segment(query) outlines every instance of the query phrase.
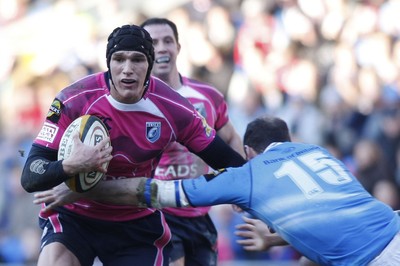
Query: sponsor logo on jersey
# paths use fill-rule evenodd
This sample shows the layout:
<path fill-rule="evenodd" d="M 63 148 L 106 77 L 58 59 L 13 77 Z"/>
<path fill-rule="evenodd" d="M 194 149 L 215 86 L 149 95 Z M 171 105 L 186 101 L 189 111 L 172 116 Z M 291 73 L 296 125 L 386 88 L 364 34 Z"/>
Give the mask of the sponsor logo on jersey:
<path fill-rule="evenodd" d="M 52 102 L 52 103 L 47 114 L 47 119 L 53 122 L 54 123 L 58 123 L 59 120 L 61 115 L 61 110 L 63 106 L 63 105 L 60 100 L 56 99 Z"/>
<path fill-rule="evenodd" d="M 146 122 L 146 137 L 149 142 L 153 143 L 159 139 L 161 134 L 161 122 Z"/>
<path fill-rule="evenodd" d="M 201 175 L 200 171 L 198 169 L 198 165 L 194 164 L 192 165 L 169 165 L 165 167 L 160 165 L 156 168 L 155 175 L 159 179 L 167 180 L 170 179 L 181 179 L 185 178 L 196 177 Z"/>
<path fill-rule="evenodd" d="M 38 140 L 41 140 L 46 142 L 53 143 L 57 134 L 59 127 L 55 125 L 45 122 L 42 127 L 37 137 Z"/>

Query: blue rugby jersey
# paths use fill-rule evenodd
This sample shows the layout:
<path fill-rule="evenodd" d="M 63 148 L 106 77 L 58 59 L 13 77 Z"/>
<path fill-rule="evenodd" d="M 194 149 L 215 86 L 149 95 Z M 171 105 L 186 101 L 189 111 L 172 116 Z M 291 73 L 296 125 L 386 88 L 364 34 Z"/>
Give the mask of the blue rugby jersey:
<path fill-rule="evenodd" d="M 183 188 L 188 199 L 192 206 L 198 206 L 224 204 L 235 204 L 272 227 L 276 232 L 296 249 L 304 255 L 317 263 L 325 265 L 365 265 L 377 256 L 385 247 L 400 229 L 400 223 L 399 218 L 390 207 L 372 197 L 342 163 L 330 155 L 327 150 L 315 145 L 288 142 L 277 145 L 272 145 L 266 151 L 239 168 L 228 168 L 215 177 L 209 176 L 203 176 L 197 179 L 182 180 Z"/>

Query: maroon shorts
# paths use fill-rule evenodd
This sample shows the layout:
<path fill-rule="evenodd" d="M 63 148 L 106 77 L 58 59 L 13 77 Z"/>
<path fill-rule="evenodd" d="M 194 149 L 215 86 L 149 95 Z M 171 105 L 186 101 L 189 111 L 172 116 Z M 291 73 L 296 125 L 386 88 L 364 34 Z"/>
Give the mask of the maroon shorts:
<path fill-rule="evenodd" d="M 208 214 L 204 216 L 196 217 L 180 217 L 165 213 L 164 215 L 171 230 L 172 236 L 172 244 L 171 261 L 174 261 L 185 256 L 185 265 L 202 265 L 213 266 L 217 265 L 217 231 L 211 219 Z"/>
<path fill-rule="evenodd" d="M 150 215 L 136 220 L 121 222 L 116 222 L 93 219 L 74 214 L 61 208 L 60 212 L 46 219 L 39 218 L 40 226 L 44 231 L 41 241 L 42 247 L 53 242 L 59 242 L 65 245 L 79 260 L 82 266 L 89 266 L 93 265 L 94 260 L 97 256 L 104 265 L 130 266 L 135 265 L 148 265 L 167 266 L 171 249 L 170 239 L 171 235 L 170 231 L 161 212 L 157 211 Z"/>

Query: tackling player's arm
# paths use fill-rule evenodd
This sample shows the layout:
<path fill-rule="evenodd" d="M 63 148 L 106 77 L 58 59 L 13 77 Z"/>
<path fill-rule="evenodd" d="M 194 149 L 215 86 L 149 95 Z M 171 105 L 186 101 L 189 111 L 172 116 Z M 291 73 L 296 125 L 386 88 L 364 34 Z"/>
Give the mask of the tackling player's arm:
<path fill-rule="evenodd" d="M 99 201 L 120 205 L 134 205 L 140 207 L 151 207 L 160 209 L 164 207 L 186 207 L 190 206 L 187 199 L 186 195 L 183 190 L 181 180 L 164 181 L 150 178 L 146 178 L 133 178 L 107 181 L 101 182 L 92 190 L 86 193 L 90 198 Z"/>
<path fill-rule="evenodd" d="M 238 203 L 234 201 L 241 198 L 234 191 L 216 192 L 226 180 L 225 178 L 214 178 L 226 170 L 221 171 L 201 176 L 194 179 L 178 180 L 172 180 L 168 181 L 142 177 L 140 178 L 130 178 L 101 181 L 92 189 L 87 192 L 82 193 L 72 192 L 66 185 L 61 185 L 49 190 L 41 192 L 35 194 L 34 204 L 47 203 L 46 211 L 47 210 L 70 203 L 83 198 L 94 200 L 105 203 L 119 205 L 131 205 L 145 208 L 150 207 L 156 208 L 171 207 L 206 206 L 227 203 Z M 196 182 L 195 186 L 197 189 L 192 189 L 193 183 L 191 182 Z M 191 196 L 184 188 L 191 190 Z M 247 190 L 242 185 L 241 190 Z M 215 182 L 210 183 L 211 179 Z M 224 177 L 230 178 L 228 175 Z"/>
<path fill-rule="evenodd" d="M 164 181 L 143 177 L 141 178 L 131 178 L 103 181 L 99 182 L 94 188 L 86 192 L 82 193 L 72 192 L 67 186 L 62 184 L 49 190 L 36 193 L 34 203 L 39 204 L 46 203 L 46 207 L 44 211 L 60 206 L 71 203 L 83 198 L 94 200 L 105 203 L 119 205 L 131 205 L 145 208 L 150 207 L 158 208 L 167 207 L 184 207 L 189 206 L 187 199 L 182 187 L 180 180 L 168 181 Z"/>

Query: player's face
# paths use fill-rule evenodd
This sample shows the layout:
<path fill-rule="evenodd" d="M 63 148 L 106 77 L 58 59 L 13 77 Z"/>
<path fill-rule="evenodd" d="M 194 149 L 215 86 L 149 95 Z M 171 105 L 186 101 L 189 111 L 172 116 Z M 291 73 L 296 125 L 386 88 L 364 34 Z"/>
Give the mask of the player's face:
<path fill-rule="evenodd" d="M 169 25 L 165 24 L 161 24 L 157 25 L 151 25 L 144 27 L 149 33 L 153 40 L 153 44 L 155 52 L 155 58 L 154 65 L 152 70 L 152 74 L 157 77 L 163 80 L 167 80 L 169 75 L 175 75 L 177 71 L 176 61 L 178 54 L 180 50 L 180 46 L 177 42 L 175 37 L 173 31 Z"/>
<path fill-rule="evenodd" d="M 111 95 L 118 101 L 124 103 L 135 103 L 141 99 L 145 88 L 144 83 L 148 67 L 148 62 L 146 57 L 143 53 L 135 51 L 117 51 L 112 54 L 110 64 L 110 70 L 115 88 L 111 83 Z"/>

